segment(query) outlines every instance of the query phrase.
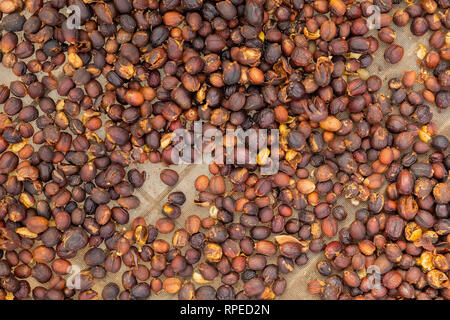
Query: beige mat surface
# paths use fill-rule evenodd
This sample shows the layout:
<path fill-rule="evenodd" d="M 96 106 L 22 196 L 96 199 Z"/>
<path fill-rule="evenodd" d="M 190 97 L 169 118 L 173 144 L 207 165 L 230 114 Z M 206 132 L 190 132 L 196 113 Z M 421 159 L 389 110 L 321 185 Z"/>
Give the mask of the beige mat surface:
<path fill-rule="evenodd" d="M 140 207 L 135 210 L 130 210 L 130 224 L 134 217 L 142 216 L 146 218 L 147 223 L 154 224 L 158 218 L 162 217 L 161 207 L 165 202 L 169 193 L 173 191 L 183 191 L 188 199 L 182 207 L 182 216 L 176 220 L 176 230 L 184 227 L 185 218 L 192 214 L 196 214 L 202 217 L 208 216 L 208 209 L 196 206 L 193 201 L 196 194 L 193 184 L 196 177 L 202 174 L 209 175 L 207 164 L 201 165 L 189 165 L 169 166 L 180 174 L 179 184 L 172 188 L 165 185 L 159 180 L 159 174 L 167 166 L 148 163 L 136 166 L 140 170 L 145 170 L 147 174 L 147 179 L 144 185 L 135 194 L 141 201 Z M 399 29 L 394 27 L 397 34 L 396 43 L 401 44 L 405 49 L 404 57 L 398 65 L 391 65 L 386 63 L 383 57 L 384 49 L 388 46 L 380 41 L 378 50 L 374 55 L 374 64 L 368 68 L 369 73 L 378 75 L 383 81 L 383 88 L 379 93 L 389 94 L 386 89 L 387 81 L 394 77 L 401 77 L 404 71 L 413 69 L 419 71 L 416 62 L 418 58 L 416 52 L 420 43 L 428 48 L 429 33 L 420 38 L 414 36 L 410 33 L 409 26 Z M 316 271 L 316 263 L 324 258 L 323 254 L 314 255 L 308 252 L 310 259 L 307 265 L 303 267 L 296 267 L 294 271 L 285 276 L 288 284 L 285 294 L 280 299 L 317 299 L 306 291 L 306 286 L 309 280 L 316 278 L 322 278 Z M 440 112 L 433 106 L 433 121 L 437 123 L 440 133 L 450 137 L 450 108 L 445 111 Z M 94 288 L 100 295 L 103 286 L 112 281 L 116 282 L 121 287 L 121 275 L 127 268 L 123 266 L 121 271 L 115 274 L 108 273 L 107 278 L 100 280 L 96 279 Z M 345 222 L 340 222 L 339 226 L 343 227 L 352 221 L 356 207 L 346 200 L 340 199 L 339 204 L 344 205 L 349 214 Z M 17 79 L 11 72 L 0 65 L 0 83 L 7 83 Z M 77 265 L 82 269 L 87 268 L 83 260 L 83 251 L 71 262 Z M 171 295 L 164 293 L 156 295 L 152 293 L 151 299 L 177 299 L 176 295 Z M 32 287 L 38 284 L 34 279 L 28 278 Z M 171 242 L 172 234 L 161 237 Z M 220 279 L 211 285 L 220 286 Z M 242 288 L 242 284 L 236 287 L 236 293 Z M 24 106 L 32 102 L 25 99 Z M 366 208 L 366 204 L 362 203 L 358 207 Z M 376 36 L 376 30 L 369 32 Z M 52 97 L 57 98 L 53 92 Z M 418 84 L 417 88 L 422 87 Z"/>

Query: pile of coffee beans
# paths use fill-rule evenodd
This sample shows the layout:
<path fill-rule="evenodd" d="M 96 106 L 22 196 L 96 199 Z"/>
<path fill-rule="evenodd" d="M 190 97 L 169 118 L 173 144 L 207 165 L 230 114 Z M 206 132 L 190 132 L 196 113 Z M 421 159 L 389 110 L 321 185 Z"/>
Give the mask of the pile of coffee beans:
<path fill-rule="evenodd" d="M 307 264 L 312 256 L 325 253 L 316 270 L 322 277 L 301 288 L 324 299 L 450 299 L 450 235 L 449 205 L 450 197 L 448 138 L 439 134 L 432 115 L 449 107 L 450 0 L 411 0 L 403 10 L 395 0 L 102 0 L 1 0 L 0 5 L 0 59 L 3 67 L 11 70 L 17 79 L 0 87 L 0 300 L 25 299 L 146 299 L 163 291 L 183 299 L 272 299 L 283 295 L 288 284 L 285 275 Z M 154 226 L 141 217 L 130 219 L 133 210 L 141 206 L 135 190 L 143 186 L 147 175 L 136 168 L 135 164 L 166 163 L 159 179 L 173 188 L 180 178 L 172 167 L 177 148 L 174 132 L 185 127 L 193 135 L 193 122 L 202 121 L 204 133 L 211 128 L 224 134 L 224 145 L 233 147 L 237 157 L 249 159 L 250 150 L 225 133 L 230 129 L 279 130 L 279 142 L 270 134 L 255 163 L 225 164 L 217 159 L 209 165 L 210 176 L 202 175 L 192 182 L 199 194 L 190 200 L 181 192 L 171 192 Z M 383 84 L 382 78 L 365 70 L 381 55 L 393 69 L 406 52 L 396 41 L 396 29 L 403 27 L 419 40 L 429 36 L 428 45 L 419 51 L 420 74 L 410 69 Z M 183 206 L 187 200 L 209 209 L 209 217 L 183 216 Z M 259 169 L 268 165 L 271 153 L 279 153 L 279 172 L 262 176 Z M 70 282 L 73 271 L 72 258 L 83 259 L 87 267 L 76 274 L 76 285 Z M 342 198 L 358 207 L 353 223 L 346 208 L 337 202 Z M 110 282 L 98 292 L 94 285 L 114 273 L 121 283 Z M 378 12 L 378 36 L 368 35 L 374 11 Z M 176 229 L 176 218 L 185 217 L 184 228 Z M 378 50 L 380 41 L 389 45 L 383 53 Z M 388 88 L 389 95 L 380 94 L 381 88 Z M 171 243 L 160 236 L 171 236 Z"/>

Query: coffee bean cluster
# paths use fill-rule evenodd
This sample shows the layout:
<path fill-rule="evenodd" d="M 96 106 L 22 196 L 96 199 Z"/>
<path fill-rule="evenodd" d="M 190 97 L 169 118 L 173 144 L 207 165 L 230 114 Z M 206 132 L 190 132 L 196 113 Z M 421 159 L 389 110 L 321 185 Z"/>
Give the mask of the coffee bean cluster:
<path fill-rule="evenodd" d="M 325 253 L 316 270 L 323 278 L 311 281 L 304 289 L 325 299 L 450 299 L 450 234 L 449 205 L 450 199 L 448 137 L 439 134 L 432 115 L 449 108 L 450 6 L 449 0 L 412 0 L 401 10 L 396 0 L 160 0 L 1 0 L 0 5 L 0 61 L 17 79 L 0 87 L 0 299 L 83 299 L 146 299 L 163 291 L 183 299 L 272 299 L 282 296 L 288 285 L 285 275 L 307 264 L 312 256 Z M 203 121 L 203 133 L 210 129 L 224 133 L 224 145 L 234 147 L 236 156 L 247 161 L 243 164 L 225 164 L 217 159 L 209 165 L 210 176 L 203 175 L 192 181 L 198 193 L 195 199 L 189 199 L 180 191 L 170 193 L 154 226 L 141 217 L 130 220 L 130 213 L 141 205 L 134 191 L 144 185 L 147 173 L 137 170 L 135 164 L 166 163 L 159 179 L 173 188 L 180 176 L 171 167 L 177 154 L 175 131 L 184 127 L 193 135 L 193 121 Z M 406 52 L 396 41 L 395 27 L 429 43 L 419 49 L 420 74 L 410 69 L 383 84 L 381 77 L 366 70 L 379 55 L 394 69 Z M 235 129 L 280 130 L 279 145 L 272 134 L 267 137 L 267 148 L 261 149 L 253 163 L 247 146 L 239 146 L 226 130 Z M 185 217 L 184 228 L 176 229 L 186 200 L 209 209 L 209 216 L 203 219 L 196 215 Z M 88 267 L 77 274 L 78 287 L 69 283 L 73 258 L 83 259 Z M 269 165 L 274 152 L 279 154 L 279 172 L 263 177 L 258 169 Z M 380 10 L 378 35 L 367 35 L 374 5 Z M 358 207 L 353 222 L 344 228 L 348 213 L 339 200 L 346 199 Z M 94 285 L 112 274 L 121 279 L 121 284 L 110 282 L 98 292 Z M 76 5 L 76 19 L 66 9 Z M 378 49 L 380 41 L 388 45 L 384 52 Z M 374 284 L 373 269 L 381 280 Z M 388 86 L 388 96 L 379 92 Z M 194 149 L 193 138 L 186 141 Z"/>

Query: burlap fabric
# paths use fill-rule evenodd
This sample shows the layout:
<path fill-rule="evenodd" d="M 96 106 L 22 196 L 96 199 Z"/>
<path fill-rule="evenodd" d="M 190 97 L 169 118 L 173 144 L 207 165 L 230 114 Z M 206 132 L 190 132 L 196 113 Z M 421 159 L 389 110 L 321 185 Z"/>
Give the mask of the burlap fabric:
<path fill-rule="evenodd" d="M 207 164 L 199 165 L 186 165 L 170 166 L 180 174 L 179 184 L 172 188 L 165 185 L 159 180 L 159 174 L 167 166 L 148 163 L 136 166 L 140 170 L 145 170 L 147 174 L 147 179 L 143 187 L 137 190 L 135 194 L 139 197 L 141 204 L 138 209 L 130 210 L 130 225 L 134 217 L 143 216 L 149 224 L 154 224 L 158 218 L 162 217 L 161 207 L 165 202 L 169 193 L 173 191 L 183 191 L 186 195 L 188 200 L 182 207 L 182 216 L 176 220 L 176 230 L 184 227 L 184 221 L 189 215 L 196 214 L 203 218 L 209 215 L 208 208 L 197 207 L 193 202 L 196 193 L 193 184 L 196 177 L 202 174 L 209 175 Z M 398 33 L 395 42 L 403 46 L 406 51 L 400 63 L 393 65 L 386 63 L 383 57 L 384 50 L 388 46 L 380 41 L 378 50 L 374 55 L 374 63 L 367 69 L 370 75 L 377 74 L 383 81 L 383 87 L 379 93 L 389 95 L 389 91 L 386 89 L 388 80 L 394 77 L 401 77 L 404 71 L 413 69 L 419 74 L 417 50 L 421 44 L 428 48 L 428 42 L 431 32 L 419 38 L 412 35 L 409 30 L 409 26 L 399 29 L 395 25 L 391 27 Z M 308 281 L 315 278 L 322 278 L 316 270 L 316 263 L 325 258 L 322 253 L 316 255 L 308 253 L 310 259 L 308 264 L 302 267 L 296 267 L 294 271 L 285 276 L 288 284 L 285 292 L 281 299 L 317 299 L 317 297 L 309 294 L 306 289 Z M 439 133 L 450 137 L 450 108 L 444 111 L 440 111 L 433 105 L 433 120 L 439 128 Z M 103 286 L 110 282 L 115 282 L 121 287 L 121 275 L 127 268 L 122 263 L 122 269 L 116 274 L 109 273 L 103 280 L 96 279 L 93 289 L 101 294 Z M 364 203 L 355 206 L 345 199 L 340 199 L 339 204 L 343 205 L 349 213 L 347 219 L 339 224 L 340 228 L 347 225 L 353 220 L 355 209 L 367 207 Z M 0 82 L 7 84 L 17 79 L 11 72 L 0 65 Z M 79 252 L 76 258 L 72 259 L 72 263 L 78 266 L 83 270 L 88 267 L 83 260 L 84 252 Z M 152 294 L 151 299 L 177 299 L 176 295 L 170 295 L 162 291 L 159 295 Z M 32 278 L 27 279 L 32 287 L 40 284 Z M 161 237 L 171 243 L 172 233 Z M 33 103 L 27 96 L 24 100 L 24 106 Z M 212 285 L 216 287 L 220 285 L 220 276 Z M 271 257 L 268 263 L 276 263 L 275 257 Z M 368 34 L 376 36 L 377 30 L 373 30 Z M 242 287 L 242 282 L 236 288 L 237 293 Z M 57 95 L 53 92 L 50 96 L 57 100 Z M 415 89 L 421 89 L 421 85 L 417 84 Z M 53 73 L 58 76 L 62 71 Z M 403 3 L 399 6 L 403 7 L 407 4 Z M 236 214 L 235 221 L 240 217 Z M 385 184 L 381 190 L 385 190 Z"/>

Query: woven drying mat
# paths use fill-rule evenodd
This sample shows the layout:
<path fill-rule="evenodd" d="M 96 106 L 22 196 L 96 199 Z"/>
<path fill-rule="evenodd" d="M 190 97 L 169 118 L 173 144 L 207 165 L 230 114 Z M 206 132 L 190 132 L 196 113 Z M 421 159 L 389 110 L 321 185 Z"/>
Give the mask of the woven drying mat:
<path fill-rule="evenodd" d="M 162 217 L 161 208 L 167 199 L 167 195 L 173 191 L 183 191 L 188 199 L 182 207 L 182 216 L 175 221 L 176 226 L 174 231 L 184 227 L 185 218 L 195 213 L 202 218 L 209 216 L 208 208 L 198 207 L 193 202 L 196 192 L 193 185 L 196 177 L 203 174 L 210 176 L 207 164 L 197 165 L 173 165 L 169 167 L 178 172 L 180 177 L 178 184 L 174 187 L 169 187 L 160 182 L 159 173 L 168 166 L 160 164 L 153 164 L 149 163 L 135 166 L 139 171 L 145 170 L 147 174 L 147 179 L 144 185 L 135 192 L 141 203 L 140 207 L 134 210 L 130 210 L 130 224 L 123 227 L 127 229 L 135 217 L 143 216 L 148 224 L 155 224 L 156 220 Z M 408 26 L 401 28 L 391 25 L 398 35 L 395 43 L 402 45 L 406 51 L 402 59 L 397 65 L 391 65 L 384 60 L 383 53 L 387 45 L 379 40 L 379 48 L 374 55 L 374 63 L 367 69 L 370 75 L 378 75 L 383 81 L 383 86 L 379 93 L 388 96 L 387 83 L 389 79 L 402 76 L 404 71 L 413 70 L 419 73 L 417 50 L 420 44 L 428 48 L 429 44 L 430 32 L 421 37 L 412 36 Z M 308 252 L 309 261 L 305 266 L 301 267 L 296 266 L 292 272 L 284 276 L 287 281 L 287 288 L 284 294 L 279 299 L 293 300 L 306 299 L 317 299 L 317 296 L 310 295 L 307 290 L 307 283 L 312 279 L 319 278 L 323 279 L 316 270 L 316 264 L 325 258 L 323 253 L 314 255 Z M 432 109 L 434 115 L 433 120 L 438 126 L 440 134 L 450 137 L 450 107 L 443 111 L 437 109 L 433 104 Z M 97 291 L 100 296 L 102 289 L 108 282 L 116 282 L 123 291 L 121 283 L 121 275 L 127 268 L 122 263 L 122 268 L 117 274 L 108 273 L 104 279 L 95 279 L 95 283 L 92 289 Z M 339 228 L 349 225 L 354 217 L 354 212 L 358 209 L 367 207 L 365 203 L 360 203 L 357 207 L 345 199 L 339 199 L 338 204 L 344 206 L 348 213 L 346 220 L 339 223 Z M 7 84 L 17 79 L 11 72 L 0 65 L 0 75 L 3 83 Z M 84 251 L 80 251 L 75 258 L 71 260 L 72 264 L 79 266 L 83 270 L 88 268 L 83 259 Z M 157 295 L 153 293 L 150 299 L 177 299 L 177 296 L 162 292 Z M 40 284 L 30 276 L 28 280 L 32 288 Z M 171 243 L 173 233 L 159 237 Z M 27 97 L 23 99 L 24 105 L 36 104 Z M 216 287 L 220 286 L 220 277 L 210 284 Z M 58 96 L 53 92 L 49 95 L 57 102 Z M 391 14 L 398 8 L 406 7 L 403 1 L 400 7 L 396 5 Z M 235 286 L 236 292 L 242 289 L 242 281 L 239 285 Z M 368 35 L 376 36 L 378 30 L 372 30 Z M 423 86 L 417 83 L 415 89 L 420 90 Z M 272 257 L 267 263 L 274 263 L 276 258 Z M 59 70 L 53 74 L 61 77 L 61 71 Z M 384 192 L 385 184 L 378 191 Z M 235 220 L 236 222 L 240 214 L 236 214 Z M 103 243 L 100 248 L 105 248 Z"/>

